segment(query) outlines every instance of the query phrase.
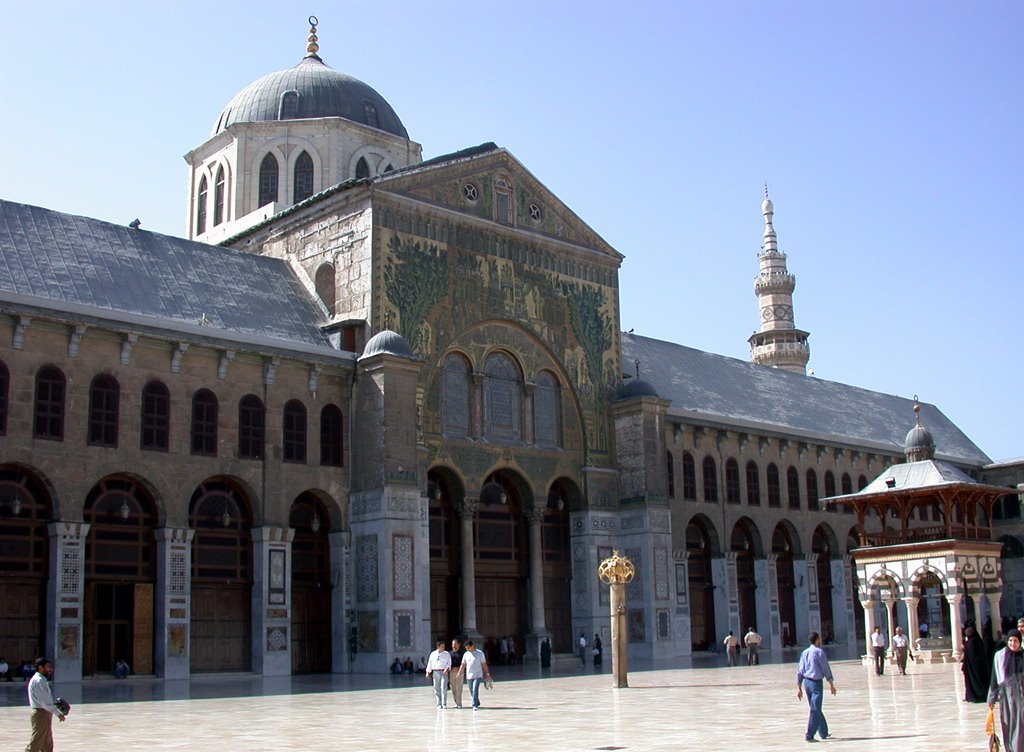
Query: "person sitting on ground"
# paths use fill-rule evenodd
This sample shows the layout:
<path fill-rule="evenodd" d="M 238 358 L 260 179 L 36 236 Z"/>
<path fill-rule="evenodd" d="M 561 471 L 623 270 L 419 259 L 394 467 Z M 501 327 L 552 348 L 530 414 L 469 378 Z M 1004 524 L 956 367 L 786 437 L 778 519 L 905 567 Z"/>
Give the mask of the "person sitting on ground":
<path fill-rule="evenodd" d="M 390 667 L 390 672 L 393 674 L 401 674 L 403 671 L 403 667 L 401 662 L 397 656 L 396 657 Z"/>
<path fill-rule="evenodd" d="M 30 661 L 24 660 L 21 665 L 21 673 L 25 682 L 27 682 L 33 677 L 35 673 L 35 669 Z"/>
<path fill-rule="evenodd" d="M 411 657 L 407 657 L 404 661 L 402 665 L 403 673 L 410 674 L 414 673 L 415 668 L 413 663 Z"/>
<path fill-rule="evenodd" d="M 10 673 L 10 667 L 5 658 L 0 655 L 0 680 L 12 681 Z"/>
<path fill-rule="evenodd" d="M 130 672 L 130 668 L 128 663 L 122 658 L 117 661 L 115 665 L 115 677 L 119 679 L 126 679 Z"/>
<path fill-rule="evenodd" d="M 425 672 L 427 667 L 427 663 L 424 657 L 420 656 L 417 668 L 417 672 Z"/>

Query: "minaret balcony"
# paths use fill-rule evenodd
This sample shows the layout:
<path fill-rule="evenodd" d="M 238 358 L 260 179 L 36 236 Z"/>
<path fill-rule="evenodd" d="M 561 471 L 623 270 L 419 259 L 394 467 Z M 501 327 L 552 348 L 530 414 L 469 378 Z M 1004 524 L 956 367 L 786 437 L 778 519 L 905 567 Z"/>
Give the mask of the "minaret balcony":
<path fill-rule="evenodd" d="M 792 294 L 795 288 L 796 280 L 795 275 L 786 273 L 780 274 L 762 275 L 755 279 L 755 293 L 759 295 L 770 294 Z"/>

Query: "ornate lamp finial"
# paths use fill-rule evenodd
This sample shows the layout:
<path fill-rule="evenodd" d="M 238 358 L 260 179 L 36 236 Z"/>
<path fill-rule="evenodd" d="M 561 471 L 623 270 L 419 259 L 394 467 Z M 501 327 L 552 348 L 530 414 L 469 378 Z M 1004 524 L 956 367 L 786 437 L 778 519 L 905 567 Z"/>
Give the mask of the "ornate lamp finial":
<path fill-rule="evenodd" d="M 621 556 L 618 550 L 613 550 L 613 555 L 600 563 L 598 573 L 600 580 L 606 584 L 625 584 L 631 582 L 635 575 L 635 568 L 632 562 L 628 558 Z"/>
<path fill-rule="evenodd" d="M 317 53 L 319 49 L 317 33 L 318 18 L 312 14 L 308 19 L 310 26 L 309 35 L 307 41 L 307 53 L 304 57 L 318 57 Z"/>
<path fill-rule="evenodd" d="M 766 181 L 764 185 L 765 193 L 765 199 L 769 198 L 769 194 L 768 185 Z"/>

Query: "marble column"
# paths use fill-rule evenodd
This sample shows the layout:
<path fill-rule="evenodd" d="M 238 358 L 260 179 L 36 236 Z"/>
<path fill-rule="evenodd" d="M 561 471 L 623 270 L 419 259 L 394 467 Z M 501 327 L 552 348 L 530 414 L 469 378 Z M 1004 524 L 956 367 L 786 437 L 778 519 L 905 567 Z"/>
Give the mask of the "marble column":
<path fill-rule="evenodd" d="M 873 658 L 874 653 L 871 641 L 871 637 L 873 633 L 875 625 L 875 602 L 871 600 L 865 600 L 860 602 L 864 610 L 865 616 L 865 637 L 866 641 L 865 654 L 868 658 Z"/>
<path fill-rule="evenodd" d="M 462 629 L 465 638 L 478 642 L 482 648 L 482 636 L 477 629 L 476 616 L 475 567 L 474 520 L 479 504 L 478 500 L 463 499 L 456 510 L 460 518 L 460 544 L 462 557 L 461 566 L 462 606 Z"/>
<path fill-rule="evenodd" d="M 295 532 L 293 528 L 265 526 L 252 529 L 253 543 L 252 634 L 252 667 L 254 672 L 266 676 L 291 675 L 291 544 Z"/>
<path fill-rule="evenodd" d="M 728 586 L 727 597 L 728 608 L 727 627 L 725 631 L 732 630 L 737 639 L 742 639 L 743 629 L 739 622 L 738 580 L 737 563 L 737 552 L 725 552 L 725 573 Z"/>
<path fill-rule="evenodd" d="M 49 536 L 49 575 L 46 594 L 45 652 L 52 662 L 56 679 L 62 684 L 66 682 L 80 682 L 82 677 L 84 598 L 85 544 L 90 525 L 85 523 L 59 521 L 47 524 Z"/>
<path fill-rule="evenodd" d="M 896 619 L 895 609 L 896 607 L 896 599 L 887 599 L 885 602 L 887 621 L 887 628 L 883 628 L 883 632 L 888 642 L 893 634 L 895 633 Z"/>
<path fill-rule="evenodd" d="M 540 645 L 543 639 L 549 636 L 546 628 L 544 578 L 542 536 L 542 528 L 545 512 L 543 508 L 532 507 L 524 510 L 529 528 L 529 563 L 531 612 L 530 617 L 530 630 L 526 637 L 530 647 L 525 654 L 539 659 Z"/>
<path fill-rule="evenodd" d="M 963 596 L 959 593 L 946 596 L 949 605 L 950 615 L 952 654 L 955 659 L 959 660 L 963 654 L 963 638 L 962 631 L 963 629 L 960 608 Z"/>
<path fill-rule="evenodd" d="M 806 553 L 805 559 L 808 601 L 808 631 L 822 633 L 820 601 L 821 597 L 818 578 L 817 565 L 818 558 L 823 554 L 813 553 Z"/>
<path fill-rule="evenodd" d="M 907 596 L 902 599 L 906 607 L 908 619 L 908 638 L 913 646 L 917 647 L 917 642 L 919 638 L 919 631 L 918 610 L 919 598 Z"/>
<path fill-rule="evenodd" d="M 778 554 L 770 554 L 766 557 L 767 567 L 767 579 L 770 608 L 770 619 L 768 627 L 762 635 L 768 644 L 761 647 L 766 647 L 772 651 L 772 655 L 777 657 L 781 656 L 782 642 L 779 602 L 777 562 Z"/>
<path fill-rule="evenodd" d="M 973 605 L 973 617 L 976 631 L 980 636 L 983 622 L 982 605 L 982 594 L 978 592 L 971 597 Z"/>
<path fill-rule="evenodd" d="M 994 593 L 986 593 L 985 596 L 988 600 L 991 614 L 992 628 L 992 636 L 994 639 L 995 632 L 1001 630 L 1001 621 L 1002 617 L 1000 604 L 1001 596 L 1000 592 Z"/>
<path fill-rule="evenodd" d="M 164 527 L 156 530 L 156 587 L 154 609 L 155 670 L 157 675 L 167 679 L 187 679 L 190 675 L 191 572 L 192 543 L 195 532 L 192 528 L 174 528 Z"/>
<path fill-rule="evenodd" d="M 346 575 L 346 556 L 351 543 L 351 531 L 345 530 L 328 533 L 328 538 L 330 545 L 331 610 L 332 654 L 332 672 L 337 673 L 347 673 L 351 671 L 352 662 L 355 658 L 353 651 L 355 640 L 348 639 L 356 628 L 355 621 L 349 623 L 346 619 L 346 604 L 348 589 L 348 579 Z"/>
<path fill-rule="evenodd" d="M 770 650 L 773 644 L 772 633 L 779 621 L 777 599 L 774 595 L 775 590 L 774 583 L 775 575 L 774 556 L 770 554 L 768 558 L 754 560 L 755 589 L 755 615 L 757 631 L 762 637 L 761 650 Z M 755 624 L 740 625 L 745 635 L 747 628 Z"/>

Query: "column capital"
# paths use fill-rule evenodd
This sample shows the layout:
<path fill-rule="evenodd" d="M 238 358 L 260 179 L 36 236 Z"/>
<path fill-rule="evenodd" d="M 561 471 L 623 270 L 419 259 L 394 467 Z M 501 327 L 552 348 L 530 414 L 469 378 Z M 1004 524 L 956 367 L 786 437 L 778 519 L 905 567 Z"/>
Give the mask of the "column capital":
<path fill-rule="evenodd" d="M 900 598 L 908 607 L 915 607 L 919 603 L 920 599 L 919 597 L 909 596 L 904 596 Z"/>
<path fill-rule="evenodd" d="M 958 593 L 945 595 L 948 603 L 954 606 L 958 606 L 961 602 L 963 598 L 963 595 Z"/>
<path fill-rule="evenodd" d="M 183 528 L 161 527 L 154 530 L 154 535 L 157 541 L 165 540 L 170 543 L 190 543 L 193 539 L 195 534 L 195 530 L 191 528 Z"/>
<path fill-rule="evenodd" d="M 83 522 L 56 521 L 47 524 L 47 530 L 52 538 L 59 537 L 65 539 L 85 539 L 90 528 L 90 524 Z"/>
<path fill-rule="evenodd" d="M 264 526 L 251 529 L 252 538 L 254 542 L 272 542 L 289 543 L 293 540 L 295 533 L 295 529 L 290 527 L 268 526 Z"/>
<path fill-rule="evenodd" d="M 546 509 L 540 507 L 533 506 L 522 509 L 524 516 L 530 525 L 538 525 L 542 524 L 546 513 Z"/>
<path fill-rule="evenodd" d="M 479 507 L 479 500 L 465 497 L 460 501 L 456 502 L 454 506 L 456 512 L 459 517 L 467 517 L 471 518 L 475 517 Z"/>

